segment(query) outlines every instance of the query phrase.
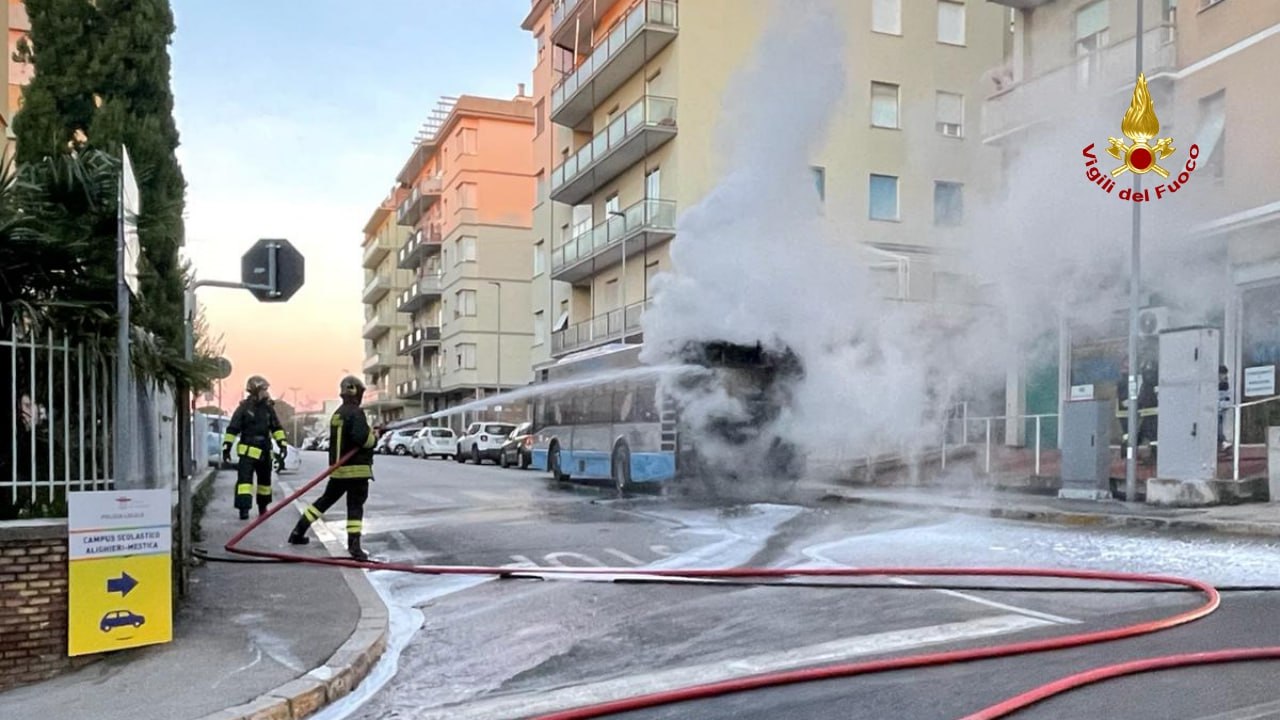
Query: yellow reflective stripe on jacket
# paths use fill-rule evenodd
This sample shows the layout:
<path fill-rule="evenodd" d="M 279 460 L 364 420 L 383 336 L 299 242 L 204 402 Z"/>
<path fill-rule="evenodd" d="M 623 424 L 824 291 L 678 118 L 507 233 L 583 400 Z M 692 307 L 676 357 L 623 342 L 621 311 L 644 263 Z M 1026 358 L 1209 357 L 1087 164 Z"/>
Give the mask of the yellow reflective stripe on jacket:
<path fill-rule="evenodd" d="M 268 485 L 257 485 L 257 491 L 258 495 L 270 497 L 272 494 L 272 487 Z"/>
<path fill-rule="evenodd" d="M 237 453 L 255 460 L 261 458 L 263 454 L 263 450 L 260 448 L 243 444 L 240 444 L 237 448 Z"/>
<path fill-rule="evenodd" d="M 236 487 L 236 495 L 247 495 L 251 494 L 252 488 L 253 486 L 250 484 L 238 484 Z"/>
<path fill-rule="evenodd" d="M 224 444 L 229 443 L 234 443 L 238 435 L 230 433 L 226 433 L 223 437 Z"/>
<path fill-rule="evenodd" d="M 366 439 L 363 445 L 363 448 L 368 449 L 374 447 L 377 441 L 377 439 L 371 430 L 367 435 Z"/>
<path fill-rule="evenodd" d="M 312 522 L 322 517 L 322 512 L 313 505 L 308 504 L 303 510 L 302 514 L 307 521 Z"/>
<path fill-rule="evenodd" d="M 358 534 L 362 533 L 363 525 L 362 520 L 348 520 L 346 523 L 346 529 L 348 533 Z"/>
<path fill-rule="evenodd" d="M 372 477 L 372 469 L 371 465 L 350 465 L 338 467 L 330 476 L 337 479 L 366 479 Z"/>
<path fill-rule="evenodd" d="M 278 441 L 284 442 L 285 436 L 284 430 L 280 429 L 272 432 L 272 438 Z"/>

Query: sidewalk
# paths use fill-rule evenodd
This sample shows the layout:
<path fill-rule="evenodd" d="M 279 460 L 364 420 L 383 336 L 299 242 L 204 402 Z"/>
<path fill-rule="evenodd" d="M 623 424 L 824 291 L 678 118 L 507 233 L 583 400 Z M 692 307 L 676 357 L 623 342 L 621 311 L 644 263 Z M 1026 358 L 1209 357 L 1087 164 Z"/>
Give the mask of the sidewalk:
<path fill-rule="evenodd" d="M 1083 526 L 1137 527 L 1185 531 L 1196 531 L 1280 538 L 1280 504 L 1260 503 L 1182 509 L 1158 508 L 1139 503 L 1130 504 L 1118 501 L 1102 501 L 1062 500 L 1055 497 L 996 491 L 986 488 L 961 489 L 957 488 L 923 487 L 899 488 L 823 483 L 812 487 L 827 499 L 876 506 L 936 512 L 958 513 L 1006 519 Z"/>
<path fill-rule="evenodd" d="M 211 561 L 192 571 L 192 591 L 174 617 L 174 639 L 171 643 L 110 654 L 86 667 L 45 682 L 0 694 L 0 718 L 81 718 L 97 720 L 235 720 L 252 716 L 284 720 L 303 716 L 349 692 L 365 676 L 386 646 L 387 611 L 361 571 L 288 564 L 252 565 Z M 214 492 L 203 517 L 203 540 L 196 545 L 217 556 L 226 556 L 221 547 L 243 526 L 231 504 L 233 473 L 224 471 L 216 477 Z M 298 513 L 286 508 L 249 536 L 246 546 L 281 549 Z M 319 555 L 327 550 L 314 540 L 303 550 Z M 277 501 L 285 495 L 276 488 Z"/>

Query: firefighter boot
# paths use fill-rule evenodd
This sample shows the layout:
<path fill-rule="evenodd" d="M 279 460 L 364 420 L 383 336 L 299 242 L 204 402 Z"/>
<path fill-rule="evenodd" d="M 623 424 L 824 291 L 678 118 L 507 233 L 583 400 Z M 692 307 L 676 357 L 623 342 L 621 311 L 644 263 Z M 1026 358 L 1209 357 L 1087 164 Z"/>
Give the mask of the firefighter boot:
<path fill-rule="evenodd" d="M 361 536 L 357 534 L 348 535 L 348 551 L 350 556 L 357 561 L 367 561 L 370 559 L 368 554 L 364 552 L 361 546 Z"/>
<path fill-rule="evenodd" d="M 288 538 L 289 544 L 298 545 L 304 545 L 310 542 L 307 532 L 310 524 L 305 518 L 301 518 L 294 527 Z"/>

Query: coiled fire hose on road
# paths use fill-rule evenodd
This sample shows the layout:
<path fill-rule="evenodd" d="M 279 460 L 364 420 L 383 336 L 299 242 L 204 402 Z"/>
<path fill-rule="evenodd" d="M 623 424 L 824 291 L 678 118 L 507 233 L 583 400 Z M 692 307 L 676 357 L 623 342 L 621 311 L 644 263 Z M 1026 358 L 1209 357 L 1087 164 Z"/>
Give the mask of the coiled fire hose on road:
<path fill-rule="evenodd" d="M 781 578 L 927 577 L 1043 578 L 1134 583 L 1159 586 L 1159 590 L 1196 591 L 1205 598 L 1198 607 L 1163 618 L 1114 628 L 976 648 L 919 654 L 756 675 L 644 695 L 543 715 L 537 720 L 581 720 L 734 693 L 791 684 L 1071 648 L 1150 634 L 1189 623 L 1214 613 L 1222 600 L 1218 589 L 1203 581 L 1169 576 L 1104 571 L 1012 568 L 881 567 L 877 568 L 731 568 L 640 570 L 632 568 L 588 568 L 527 570 L 481 566 L 441 566 L 365 561 L 335 557 L 315 557 L 239 547 L 240 543 L 256 528 L 328 477 L 354 450 L 248 524 L 225 544 L 227 553 L 286 562 L 431 575 L 491 575 L 502 578 L 602 575 L 626 575 L 626 580 L 727 579 L 763 585 L 792 586 L 775 580 Z M 1151 671 L 1218 663 L 1280 659 L 1280 646 L 1179 654 L 1135 660 L 1091 669 L 1050 682 L 963 717 L 961 720 L 990 720 L 1005 717 L 1055 695 L 1108 679 Z M 1096 588 L 1000 588 L 1005 591 L 1035 590 L 1093 592 Z M 823 587 L 860 588 L 868 585 L 832 584 Z M 904 588 L 933 589 L 931 585 L 909 585 Z M 1123 592 L 1132 590 L 1105 588 L 1101 591 Z M 975 586 L 952 586 L 973 590 Z M 795 583 L 804 588 L 814 584 Z"/>

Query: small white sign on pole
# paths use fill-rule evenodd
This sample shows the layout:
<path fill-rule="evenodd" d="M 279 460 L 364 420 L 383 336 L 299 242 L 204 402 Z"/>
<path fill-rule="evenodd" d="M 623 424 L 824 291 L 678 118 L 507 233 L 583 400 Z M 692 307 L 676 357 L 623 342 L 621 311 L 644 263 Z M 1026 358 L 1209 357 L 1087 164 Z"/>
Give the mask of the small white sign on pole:
<path fill-rule="evenodd" d="M 1245 368 L 1244 373 L 1244 397 L 1264 397 L 1276 395 L 1275 365 L 1268 365 Z"/>
<path fill-rule="evenodd" d="M 1094 399 L 1094 390 L 1095 386 L 1092 384 L 1076 385 L 1071 387 L 1070 398 L 1071 401 L 1085 401 Z"/>
<path fill-rule="evenodd" d="M 131 160 L 127 148 L 122 146 L 121 195 L 121 205 L 120 212 L 125 258 L 125 281 L 133 295 L 140 296 L 140 289 L 138 273 L 138 264 L 140 256 L 140 244 L 137 221 L 140 210 L 140 196 Z"/>

